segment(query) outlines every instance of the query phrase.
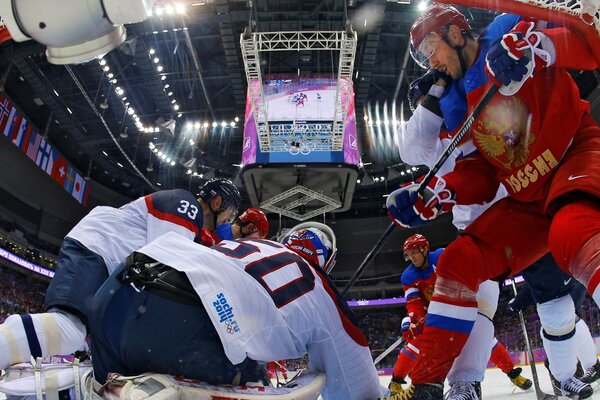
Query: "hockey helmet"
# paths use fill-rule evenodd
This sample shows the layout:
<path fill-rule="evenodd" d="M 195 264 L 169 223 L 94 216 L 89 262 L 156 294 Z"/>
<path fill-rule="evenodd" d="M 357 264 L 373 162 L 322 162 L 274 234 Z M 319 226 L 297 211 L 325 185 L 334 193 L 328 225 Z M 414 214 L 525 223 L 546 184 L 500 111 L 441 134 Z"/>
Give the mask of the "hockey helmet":
<path fill-rule="evenodd" d="M 319 266 L 328 275 L 335 265 L 335 258 L 337 253 L 336 240 L 335 234 L 331 228 L 324 224 L 316 222 L 307 222 L 296 225 L 287 233 L 280 242 L 295 252 L 315 266 Z"/>
<path fill-rule="evenodd" d="M 419 249 L 422 253 L 425 251 L 424 257 L 428 253 L 430 249 L 430 245 L 427 239 L 424 235 L 420 234 L 414 234 L 405 240 L 403 247 L 403 251 L 405 255 L 405 259 L 408 260 L 408 258 L 406 255 L 407 251 L 413 249 Z"/>
<path fill-rule="evenodd" d="M 231 219 L 233 219 L 237 213 L 241 203 L 241 196 L 239 191 L 236 187 L 230 180 L 222 178 L 213 178 L 203 185 L 200 190 L 199 197 L 209 203 L 215 196 L 221 196 L 222 200 L 221 206 L 219 210 L 212 210 L 216 215 L 231 207 L 232 208 Z"/>
<path fill-rule="evenodd" d="M 433 53 L 434 48 L 426 45 L 429 43 L 424 43 L 424 39 L 429 35 L 433 33 L 437 35 L 441 38 L 445 38 L 448 32 L 449 26 L 454 25 L 458 26 L 463 32 L 469 32 L 471 28 L 464 15 L 458 11 L 455 7 L 442 4 L 432 4 L 422 12 L 413 24 L 410 30 L 410 48 L 411 54 L 416 63 L 423 68 L 429 68 L 429 58 Z"/>
<path fill-rule="evenodd" d="M 260 238 L 264 239 L 268 235 L 269 229 L 269 223 L 267 218 L 265 214 L 260 209 L 256 208 L 248 208 L 245 212 L 241 214 L 238 218 L 242 226 L 252 223 L 260 234 Z"/>

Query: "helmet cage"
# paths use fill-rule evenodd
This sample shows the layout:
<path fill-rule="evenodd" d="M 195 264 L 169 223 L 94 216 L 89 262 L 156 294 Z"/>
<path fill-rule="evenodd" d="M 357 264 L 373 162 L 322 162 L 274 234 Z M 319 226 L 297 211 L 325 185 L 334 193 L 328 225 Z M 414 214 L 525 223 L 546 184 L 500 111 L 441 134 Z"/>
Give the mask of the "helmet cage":
<path fill-rule="evenodd" d="M 279 241 L 297 253 L 310 262 L 320 267 L 326 274 L 330 273 L 334 266 L 337 253 L 336 238 L 332 229 L 327 225 L 317 222 L 305 222 L 295 226 Z M 303 249 L 302 246 L 309 243 L 300 241 L 310 239 L 311 243 L 310 245 L 316 252 L 313 258 L 309 254 L 313 249 L 309 248 Z M 321 260 L 317 253 L 324 249 L 328 252 L 325 255 L 321 254 Z M 318 241 L 323 245 L 320 249 L 314 247 L 319 247 Z M 317 246 L 314 246 L 314 242 L 317 242 Z"/>

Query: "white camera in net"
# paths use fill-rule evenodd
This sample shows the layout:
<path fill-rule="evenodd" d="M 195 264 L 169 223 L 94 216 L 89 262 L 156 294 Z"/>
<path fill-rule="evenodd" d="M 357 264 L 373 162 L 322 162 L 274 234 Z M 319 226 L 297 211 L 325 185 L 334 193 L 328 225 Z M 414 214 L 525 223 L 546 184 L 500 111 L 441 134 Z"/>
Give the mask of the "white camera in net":
<path fill-rule="evenodd" d="M 0 0 L 0 13 L 13 40 L 20 42 L 32 39 L 47 46 L 47 56 L 50 63 L 61 64 L 82 63 L 107 53 L 125 41 L 126 31 L 123 24 L 140 22 L 148 18 L 154 0 Z"/>

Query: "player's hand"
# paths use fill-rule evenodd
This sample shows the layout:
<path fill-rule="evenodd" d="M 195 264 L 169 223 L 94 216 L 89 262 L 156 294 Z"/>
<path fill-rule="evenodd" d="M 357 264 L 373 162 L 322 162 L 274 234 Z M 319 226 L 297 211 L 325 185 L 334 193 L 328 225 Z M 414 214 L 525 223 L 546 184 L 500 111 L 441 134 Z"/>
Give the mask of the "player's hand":
<path fill-rule="evenodd" d="M 413 323 L 410 323 L 405 327 L 403 323 L 403 325 L 401 331 L 402 336 L 403 340 L 410 343 L 411 342 L 420 334 L 419 330 L 417 325 Z"/>
<path fill-rule="evenodd" d="M 413 112 L 419 104 L 419 102 L 429 91 L 434 84 L 440 85 L 445 87 L 449 85 L 452 80 L 450 76 L 435 69 L 430 69 L 420 78 L 414 81 L 410 84 L 408 93 L 409 107 Z"/>
<path fill-rule="evenodd" d="M 531 77 L 536 67 L 539 68 L 547 66 L 550 62 L 551 57 L 549 53 L 541 48 L 541 42 L 544 35 L 540 32 L 534 31 L 535 23 L 528 21 L 521 21 L 507 34 L 493 44 L 487 52 L 485 70 L 488 74 L 493 82 L 498 86 L 508 86 L 514 82 L 519 83 L 518 88 L 512 92 L 517 91 L 527 78 Z"/>
<path fill-rule="evenodd" d="M 200 243 L 205 246 L 210 247 L 219 243 L 221 240 L 217 234 L 213 232 L 206 228 L 202 228 L 200 238 Z"/>
<path fill-rule="evenodd" d="M 424 191 L 423 195 L 417 192 L 420 183 L 415 182 L 394 191 L 388 196 L 386 204 L 388 214 L 394 223 L 402 227 L 414 227 L 422 225 L 436 218 L 439 214 L 450 211 L 456 203 L 454 199 L 454 194 L 451 188 L 447 188 L 445 180 L 441 178 L 434 177 Z"/>

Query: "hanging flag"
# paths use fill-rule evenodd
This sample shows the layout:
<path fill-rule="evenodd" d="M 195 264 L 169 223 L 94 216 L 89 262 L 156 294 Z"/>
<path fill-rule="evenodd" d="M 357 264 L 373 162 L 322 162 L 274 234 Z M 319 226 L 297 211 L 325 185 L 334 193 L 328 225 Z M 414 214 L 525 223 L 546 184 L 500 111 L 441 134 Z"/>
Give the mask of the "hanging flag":
<path fill-rule="evenodd" d="M 64 187 L 66 172 L 67 174 L 68 163 L 66 159 L 61 155 L 57 155 L 54 161 L 51 172 L 51 176 L 59 185 Z"/>
<path fill-rule="evenodd" d="M 17 131 L 16 136 L 13 140 L 13 144 L 20 148 L 22 144 L 25 139 L 27 130 L 30 125 L 25 118 L 22 118 L 21 123 L 20 123 Z"/>
<path fill-rule="evenodd" d="M 11 113 L 14 109 L 13 105 L 10 102 L 4 95 L 0 96 L 0 131 L 3 131 L 5 126 L 7 122 L 11 118 Z"/>
<path fill-rule="evenodd" d="M 70 165 L 68 165 L 66 171 L 64 178 L 63 188 L 69 193 L 72 194 L 73 190 L 75 176 L 76 172 L 74 168 Z"/>
<path fill-rule="evenodd" d="M 50 154 L 52 152 L 52 148 L 49 142 L 48 142 L 44 139 L 42 139 L 39 146 L 38 153 L 36 157 L 36 163 L 42 170 L 46 170 L 47 165 Z"/>
<path fill-rule="evenodd" d="M 4 135 L 5 136 L 10 138 L 14 127 L 17 122 L 21 120 L 20 114 L 17 113 L 15 108 L 11 111 L 9 119 L 6 124 L 3 131 Z"/>
<path fill-rule="evenodd" d="M 31 135 L 29 143 L 26 154 L 31 160 L 35 162 L 37 157 L 39 147 L 42 139 L 43 139 L 41 135 L 39 133 L 35 132 Z"/>
<path fill-rule="evenodd" d="M 87 183 L 83 177 L 78 173 L 76 173 L 75 176 L 75 180 L 72 195 L 78 202 L 83 203 L 84 197 L 86 190 Z"/>

